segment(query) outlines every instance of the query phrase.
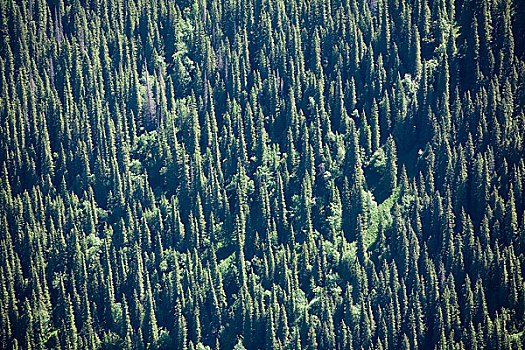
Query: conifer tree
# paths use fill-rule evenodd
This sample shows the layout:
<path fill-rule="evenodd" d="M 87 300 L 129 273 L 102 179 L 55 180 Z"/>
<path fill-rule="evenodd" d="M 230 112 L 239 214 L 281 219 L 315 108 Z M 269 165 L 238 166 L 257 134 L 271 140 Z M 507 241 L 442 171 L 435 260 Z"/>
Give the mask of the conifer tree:
<path fill-rule="evenodd" d="M 387 0 L 296 1 L 171 1 L 163 0 L 72 2 L 36 0 L 23 2 L 3 1 L 0 9 L 0 348 L 81 348 L 274 349 L 520 348 L 523 338 L 524 173 L 523 150 L 523 8 L 519 1 Z"/>

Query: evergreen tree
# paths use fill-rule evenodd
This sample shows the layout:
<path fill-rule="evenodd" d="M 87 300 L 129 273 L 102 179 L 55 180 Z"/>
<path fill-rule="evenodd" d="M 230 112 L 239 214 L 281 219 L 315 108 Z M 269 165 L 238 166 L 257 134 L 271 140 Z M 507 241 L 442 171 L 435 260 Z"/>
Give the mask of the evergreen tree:
<path fill-rule="evenodd" d="M 0 348 L 175 349 L 273 349 L 522 348 L 525 301 L 523 278 L 524 231 L 524 116 L 523 7 L 520 1 L 427 0 L 255 1 L 114 1 L 32 1 L 1 1 L 0 7 Z"/>

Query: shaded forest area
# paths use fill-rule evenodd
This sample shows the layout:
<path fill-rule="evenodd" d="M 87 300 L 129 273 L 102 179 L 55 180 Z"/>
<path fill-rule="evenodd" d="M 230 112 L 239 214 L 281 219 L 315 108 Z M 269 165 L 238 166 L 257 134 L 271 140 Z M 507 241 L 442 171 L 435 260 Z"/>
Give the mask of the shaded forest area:
<path fill-rule="evenodd" d="M 525 342 L 525 121 L 524 4 L 517 0 L 172 0 L 0 0 L 0 349 L 523 349 Z"/>

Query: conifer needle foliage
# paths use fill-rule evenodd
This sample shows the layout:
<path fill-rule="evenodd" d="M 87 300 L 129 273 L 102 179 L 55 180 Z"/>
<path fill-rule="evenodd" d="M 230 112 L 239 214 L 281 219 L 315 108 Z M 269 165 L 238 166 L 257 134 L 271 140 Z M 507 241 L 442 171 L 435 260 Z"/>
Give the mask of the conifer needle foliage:
<path fill-rule="evenodd" d="M 523 349 L 525 345 L 525 4 L 513 0 L 0 0 L 0 349 Z"/>

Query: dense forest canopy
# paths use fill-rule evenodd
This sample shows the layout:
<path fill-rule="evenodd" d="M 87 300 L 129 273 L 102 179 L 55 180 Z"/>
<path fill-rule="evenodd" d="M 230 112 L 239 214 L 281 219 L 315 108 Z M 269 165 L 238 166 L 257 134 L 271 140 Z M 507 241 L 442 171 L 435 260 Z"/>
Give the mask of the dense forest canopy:
<path fill-rule="evenodd" d="M 525 348 L 525 64 L 525 4 L 518 0 L 0 0 L 0 349 L 521 349 Z"/>

